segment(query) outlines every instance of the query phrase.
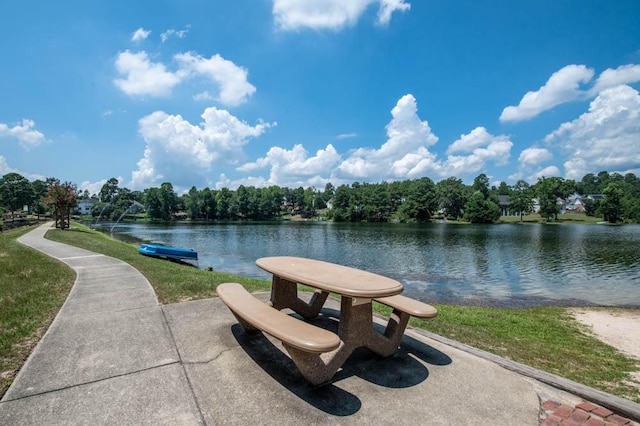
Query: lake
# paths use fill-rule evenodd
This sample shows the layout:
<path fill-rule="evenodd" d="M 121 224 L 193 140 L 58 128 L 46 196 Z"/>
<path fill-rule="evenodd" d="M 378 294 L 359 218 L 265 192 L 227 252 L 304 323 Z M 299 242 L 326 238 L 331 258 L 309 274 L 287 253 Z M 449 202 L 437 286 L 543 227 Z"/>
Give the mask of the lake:
<path fill-rule="evenodd" d="M 136 223 L 119 223 L 114 227 L 112 237 L 130 242 L 143 241 L 194 249 L 199 252 L 199 267 L 259 278 L 271 278 L 254 264 L 259 257 L 282 255 L 307 257 L 363 269 L 396 279 L 403 283 L 407 295 L 427 302 L 468 305 L 508 307 L 559 305 L 590 305 L 640 307 L 640 225 L 613 226 L 568 224 L 560 225 L 527 224 L 475 225 L 432 224 L 418 225 L 392 224 L 346 224 L 326 222 L 270 222 L 266 223 L 160 224 Z M 107 233 L 112 224 L 104 224 Z"/>

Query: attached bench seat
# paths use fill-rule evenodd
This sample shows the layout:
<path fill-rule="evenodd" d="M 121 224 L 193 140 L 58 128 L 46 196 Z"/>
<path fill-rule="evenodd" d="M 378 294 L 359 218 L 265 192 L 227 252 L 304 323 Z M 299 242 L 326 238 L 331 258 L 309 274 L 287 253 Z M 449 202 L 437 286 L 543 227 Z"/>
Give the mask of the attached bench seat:
<path fill-rule="evenodd" d="M 392 296 L 373 299 L 394 309 L 390 317 L 383 335 L 388 338 L 396 350 L 400 345 L 401 340 L 410 318 L 412 316 L 420 318 L 434 318 L 438 314 L 437 309 L 432 306 L 417 300 L 401 295 Z M 391 350 L 385 355 L 392 355 Z"/>
<path fill-rule="evenodd" d="M 312 325 L 278 310 L 270 306 L 251 295 L 240 283 L 223 283 L 218 286 L 216 291 L 221 300 L 227 305 L 246 332 L 262 331 L 281 341 L 294 362 L 304 377 L 313 384 L 319 384 L 328 380 L 331 376 L 320 358 L 321 354 L 337 350 L 342 344 L 340 339 L 334 332 Z"/>
<path fill-rule="evenodd" d="M 417 300 L 401 295 L 396 295 L 387 297 L 374 299 L 376 301 L 393 308 L 406 313 L 411 316 L 422 318 L 434 318 L 438 315 L 437 309 L 432 306 Z"/>
<path fill-rule="evenodd" d="M 248 323 L 249 327 L 243 327 L 249 331 L 258 329 L 300 350 L 315 353 L 326 353 L 338 348 L 340 341 L 339 337 L 330 331 L 318 327 L 298 319 L 276 309 L 259 300 L 249 293 L 240 283 L 226 283 L 218 286 L 216 291 L 218 295 L 234 314 L 238 320 Z"/>

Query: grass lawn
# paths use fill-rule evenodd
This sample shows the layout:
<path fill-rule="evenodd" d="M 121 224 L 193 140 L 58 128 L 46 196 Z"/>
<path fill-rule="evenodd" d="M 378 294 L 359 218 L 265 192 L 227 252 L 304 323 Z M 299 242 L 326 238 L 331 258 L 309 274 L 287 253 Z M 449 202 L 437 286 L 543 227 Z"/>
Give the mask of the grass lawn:
<path fill-rule="evenodd" d="M 523 215 L 522 223 L 534 223 L 557 224 L 569 224 L 573 223 L 578 224 L 595 224 L 604 220 L 601 218 L 595 217 L 577 213 L 571 213 L 559 214 L 557 220 L 548 221 L 536 213 Z M 520 216 L 503 216 L 499 218 L 499 222 L 504 223 L 521 223 Z"/>
<path fill-rule="evenodd" d="M 620 354 L 613 348 L 588 335 L 583 326 L 573 319 L 563 308 L 553 307 L 521 309 L 503 309 L 441 305 L 436 305 L 440 315 L 432 320 L 411 319 L 412 325 L 513 360 L 637 402 L 640 398 L 638 390 L 629 384 L 629 372 L 638 370 L 637 362 Z M 75 224 L 70 231 L 52 230 L 47 233 L 47 238 L 84 248 L 121 259 L 140 270 L 150 280 L 162 304 L 213 297 L 218 284 L 231 281 L 241 283 L 251 291 L 268 290 L 271 284 L 267 281 L 208 271 L 138 255 L 136 246 L 116 241 L 96 231 Z M 16 255 L 31 251 L 16 244 L 17 233 L 0 234 L 0 262 L 7 259 L 12 264 Z M 52 264 L 68 281 L 62 292 L 65 296 L 71 281 L 67 268 L 42 256 L 31 253 L 31 265 Z M 0 294 L 0 308 L 9 300 L 18 305 L 32 304 L 21 293 L 28 291 L 24 284 L 11 290 L 15 295 Z M 13 358 L 14 349 L 10 346 L 0 354 L 1 360 Z M 384 315 L 391 313 L 389 308 L 376 304 L 375 310 Z M 45 329 L 51 319 L 41 320 L 35 328 Z M 18 366 L 27 357 L 22 355 L 13 360 L 11 365 Z M 38 280 L 49 281 L 54 274 L 51 270 Z M 36 341 L 41 334 L 32 334 L 25 340 Z M 28 321 L 24 316 L 15 321 Z M 57 307 L 48 309 L 54 314 Z M 1 395 L 7 388 L 0 388 Z M 3 321 L 2 330 L 4 335 L 5 326 Z M 7 252 L 4 246 L 11 246 Z"/>

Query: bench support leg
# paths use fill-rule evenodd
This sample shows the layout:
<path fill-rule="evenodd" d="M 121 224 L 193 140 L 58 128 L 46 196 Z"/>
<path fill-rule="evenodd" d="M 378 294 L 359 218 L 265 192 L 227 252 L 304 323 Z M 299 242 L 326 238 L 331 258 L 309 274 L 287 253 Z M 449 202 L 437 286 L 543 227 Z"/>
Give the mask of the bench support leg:
<path fill-rule="evenodd" d="M 313 385 L 319 385 L 328 382 L 340 368 L 351 352 L 345 350 L 343 342 L 340 347 L 334 351 L 324 354 L 306 352 L 293 347 L 283 342 L 284 347 L 290 355 L 292 360 L 305 379 Z"/>
<path fill-rule="evenodd" d="M 274 276 L 272 281 L 271 300 L 271 306 L 279 310 L 289 308 L 302 316 L 306 319 L 311 319 L 318 316 L 329 294 L 328 292 L 322 291 L 315 291 L 309 303 L 302 300 L 298 297 L 297 283 L 293 282 Z"/>
<path fill-rule="evenodd" d="M 343 296 L 341 300 L 341 310 L 339 326 L 339 335 L 342 341 L 347 342 L 349 354 L 359 347 L 364 346 L 380 356 L 387 357 L 392 356 L 397 350 L 410 316 L 403 312 L 394 312 L 390 319 L 384 334 L 377 332 L 373 327 L 372 305 L 370 300 L 363 301 L 359 299 L 349 298 Z"/>
<path fill-rule="evenodd" d="M 245 332 L 249 334 L 254 334 L 261 333 L 261 330 L 253 326 L 242 318 L 242 317 L 238 315 L 232 310 L 231 311 L 238 322 L 242 327 Z"/>
<path fill-rule="evenodd" d="M 385 331 L 384 336 L 391 342 L 394 347 L 394 353 L 400 345 L 401 340 L 408 324 L 409 318 L 410 320 L 410 315 L 405 312 L 395 309 L 394 309 L 388 321 Z M 385 355 L 390 356 L 391 354 Z"/>

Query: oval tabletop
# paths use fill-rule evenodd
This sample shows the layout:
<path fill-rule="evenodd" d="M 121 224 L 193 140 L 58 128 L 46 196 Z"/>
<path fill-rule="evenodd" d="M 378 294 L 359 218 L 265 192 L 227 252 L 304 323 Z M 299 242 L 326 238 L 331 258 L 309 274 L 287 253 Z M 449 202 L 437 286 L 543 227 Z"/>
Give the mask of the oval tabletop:
<path fill-rule="evenodd" d="M 345 266 L 322 261 L 305 258 L 282 256 L 260 258 L 256 261 L 256 265 L 264 270 L 289 281 L 308 285 L 323 290 L 351 297 L 374 298 L 396 295 L 404 291 L 401 283 L 393 279 L 365 271 Z"/>

